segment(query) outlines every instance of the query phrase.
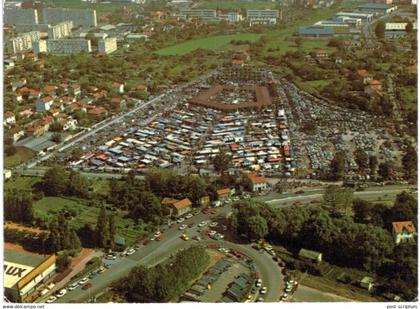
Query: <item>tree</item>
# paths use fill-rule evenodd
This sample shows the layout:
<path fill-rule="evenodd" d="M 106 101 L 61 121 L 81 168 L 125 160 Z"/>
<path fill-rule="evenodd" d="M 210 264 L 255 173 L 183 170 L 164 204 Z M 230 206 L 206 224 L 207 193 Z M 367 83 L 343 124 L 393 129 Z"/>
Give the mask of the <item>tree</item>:
<path fill-rule="evenodd" d="M 69 181 L 67 174 L 63 168 L 59 166 L 55 166 L 48 169 L 43 178 L 42 187 L 45 194 L 55 196 L 64 194 L 67 190 Z"/>
<path fill-rule="evenodd" d="M 32 224 L 34 220 L 33 203 L 33 198 L 31 193 L 27 191 L 22 191 L 15 189 L 6 192 L 4 200 L 4 205 L 5 219 L 10 220 L 16 222 L 27 224 Z"/>
<path fill-rule="evenodd" d="M 56 143 L 60 143 L 62 139 L 60 134 L 58 133 L 54 133 L 51 137 L 51 141 L 52 141 Z"/>
<path fill-rule="evenodd" d="M 402 164 L 404 169 L 404 173 L 407 179 L 416 179 L 417 177 L 417 153 L 415 149 L 411 146 L 408 146 L 403 157 L 402 158 Z"/>
<path fill-rule="evenodd" d="M 356 163 L 357 163 L 359 170 L 362 173 L 364 173 L 369 166 L 369 157 L 365 151 L 363 149 L 359 148 L 355 150 L 354 154 Z"/>
<path fill-rule="evenodd" d="M 345 170 L 345 154 L 342 152 L 337 152 L 331 162 L 330 166 L 331 174 L 330 178 L 334 180 L 341 180 L 344 178 Z"/>
<path fill-rule="evenodd" d="M 63 125 L 57 121 L 54 122 L 50 125 L 49 130 L 53 132 L 59 132 L 63 130 Z"/>
<path fill-rule="evenodd" d="M 376 174 L 376 170 L 378 166 L 378 160 L 376 156 L 370 156 L 369 159 L 369 166 L 371 175 L 375 175 Z"/>
<path fill-rule="evenodd" d="M 227 154 L 227 151 L 221 148 L 219 154 L 216 155 L 213 160 L 214 170 L 220 174 L 221 174 L 225 173 L 230 166 L 231 164 L 231 156 Z"/>
<path fill-rule="evenodd" d="M 258 215 L 256 215 L 256 216 L 249 217 L 247 221 L 248 227 L 248 236 L 252 239 L 261 239 L 265 237 L 268 233 L 268 228 L 266 220 L 262 217 Z"/>
<path fill-rule="evenodd" d="M 341 188 L 337 186 L 329 185 L 325 190 L 323 196 L 323 206 L 329 210 L 334 214 L 338 216 L 345 214 L 349 214 L 351 207 L 353 199 L 353 191 L 349 189 L 345 188 Z"/>
<path fill-rule="evenodd" d="M 11 145 L 12 146 L 6 146 L 5 149 L 6 156 L 12 156 L 17 153 L 17 148 L 15 146 Z"/>
<path fill-rule="evenodd" d="M 393 221 L 413 221 L 414 224 L 417 225 L 417 200 L 411 195 L 408 192 L 404 191 L 398 194 L 394 203 L 394 206 L 390 209 L 386 215 L 386 221 L 389 227 Z"/>
<path fill-rule="evenodd" d="M 388 161 L 384 162 L 379 164 L 378 174 L 382 177 L 383 180 L 388 180 L 392 178 L 394 166 L 393 166 L 392 162 Z"/>
<path fill-rule="evenodd" d="M 412 22 L 408 22 L 405 28 L 406 32 L 409 34 L 411 34 L 413 31 L 413 24 Z"/>
<path fill-rule="evenodd" d="M 69 176 L 68 189 L 67 191 L 69 195 L 84 198 L 88 197 L 88 193 L 89 185 L 88 180 L 78 172 L 76 171 L 71 171 Z"/>
<path fill-rule="evenodd" d="M 385 23 L 383 21 L 379 21 L 376 26 L 375 28 L 375 32 L 376 36 L 380 39 L 383 39 L 385 35 Z"/>
<path fill-rule="evenodd" d="M 99 248 L 109 248 L 110 238 L 108 221 L 108 217 L 107 212 L 105 206 L 102 206 L 98 215 L 98 216 L 95 234 L 96 232 L 96 242 Z"/>
<path fill-rule="evenodd" d="M 303 39 L 300 37 L 296 37 L 294 41 L 297 47 L 300 48 L 302 47 Z"/>
<path fill-rule="evenodd" d="M 115 218 L 114 214 L 111 214 L 109 217 L 108 224 L 109 222 L 109 236 L 110 234 L 109 242 L 109 246 L 112 250 L 114 247 L 115 243 L 116 227 L 115 222 Z"/>
<path fill-rule="evenodd" d="M 64 252 L 58 255 L 57 256 L 56 262 L 57 272 L 61 273 L 68 269 L 71 263 L 70 257 L 69 256 L 67 252 Z"/>

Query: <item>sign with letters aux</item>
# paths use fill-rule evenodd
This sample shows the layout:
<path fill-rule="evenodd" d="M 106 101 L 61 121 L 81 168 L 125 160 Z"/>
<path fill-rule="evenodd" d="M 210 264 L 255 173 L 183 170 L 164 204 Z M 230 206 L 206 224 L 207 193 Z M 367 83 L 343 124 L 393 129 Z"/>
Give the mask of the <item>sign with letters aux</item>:
<path fill-rule="evenodd" d="M 7 288 L 12 288 L 16 283 L 22 279 L 34 269 L 34 267 L 29 266 L 10 262 L 6 261 L 4 261 L 4 287 Z"/>

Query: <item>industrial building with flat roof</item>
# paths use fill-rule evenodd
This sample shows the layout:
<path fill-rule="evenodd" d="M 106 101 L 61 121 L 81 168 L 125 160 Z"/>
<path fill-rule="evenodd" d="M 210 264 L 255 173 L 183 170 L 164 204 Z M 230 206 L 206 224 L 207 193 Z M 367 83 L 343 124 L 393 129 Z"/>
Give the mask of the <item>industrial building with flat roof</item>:
<path fill-rule="evenodd" d="M 394 11 L 398 8 L 396 5 L 381 3 L 368 3 L 358 6 L 358 10 L 362 12 L 371 13 L 377 15 L 383 15 L 388 14 Z"/>
<path fill-rule="evenodd" d="M 4 294 L 10 301 L 17 302 L 29 302 L 33 301 L 32 295 L 35 296 L 36 291 L 55 273 L 56 267 L 56 257 L 53 255 L 49 255 L 51 256 L 34 254 L 26 252 L 19 252 L 5 249 L 4 254 Z"/>

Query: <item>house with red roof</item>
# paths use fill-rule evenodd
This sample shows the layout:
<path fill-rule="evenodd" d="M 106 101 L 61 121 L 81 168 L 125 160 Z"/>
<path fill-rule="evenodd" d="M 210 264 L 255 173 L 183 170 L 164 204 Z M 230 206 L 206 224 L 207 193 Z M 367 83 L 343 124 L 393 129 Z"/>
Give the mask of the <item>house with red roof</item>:
<path fill-rule="evenodd" d="M 400 221 L 398 222 L 392 222 L 392 232 L 394 240 L 397 245 L 401 243 L 401 242 L 405 242 L 414 241 L 414 239 L 416 235 L 416 229 L 412 221 Z"/>
<path fill-rule="evenodd" d="M 365 86 L 365 90 L 364 88 L 365 93 L 372 95 L 373 94 L 377 94 L 381 95 L 382 85 L 381 81 L 373 79 L 368 81 L 367 86 Z"/>
<path fill-rule="evenodd" d="M 365 85 L 368 84 L 369 81 L 373 80 L 373 75 L 370 73 L 365 69 L 359 69 L 358 71 L 357 69 L 357 74 L 362 80 Z"/>
<path fill-rule="evenodd" d="M 4 118 L 4 124 L 5 126 L 10 125 L 14 125 L 16 122 L 15 114 L 13 112 L 9 111 L 7 111 L 6 113 L 5 111 Z"/>
<path fill-rule="evenodd" d="M 47 97 L 39 98 L 36 102 L 36 111 L 39 112 L 44 112 L 49 110 L 54 102 L 52 97 L 50 96 L 45 96 Z"/>
<path fill-rule="evenodd" d="M 267 189 L 267 182 L 265 177 L 263 176 L 258 176 L 257 174 L 253 173 L 247 175 L 252 185 L 251 190 L 252 188 L 252 192 L 259 192 L 263 191 Z"/>
<path fill-rule="evenodd" d="M 101 120 L 105 118 L 108 114 L 108 110 L 103 107 L 97 107 L 92 109 L 91 109 L 87 112 L 88 116 L 89 119 L 94 120 Z"/>

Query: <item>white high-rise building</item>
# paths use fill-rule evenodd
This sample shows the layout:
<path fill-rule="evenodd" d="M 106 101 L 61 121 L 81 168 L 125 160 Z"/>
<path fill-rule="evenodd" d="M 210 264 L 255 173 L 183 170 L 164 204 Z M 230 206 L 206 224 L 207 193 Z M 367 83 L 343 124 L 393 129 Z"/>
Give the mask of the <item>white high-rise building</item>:
<path fill-rule="evenodd" d="M 75 28 L 80 26 L 85 27 L 96 27 L 97 23 L 96 10 L 83 10 L 77 9 L 55 8 L 45 8 L 42 10 L 43 18 L 43 23 L 50 24 L 56 24 L 67 21 L 72 21 Z"/>
<path fill-rule="evenodd" d="M 38 13 L 36 9 L 25 9 L 14 7 L 6 7 L 4 11 L 4 24 L 9 25 L 35 24 L 38 24 Z"/>
<path fill-rule="evenodd" d="M 33 32 L 24 33 L 14 38 L 11 38 L 8 43 L 8 48 L 9 52 L 13 54 L 16 53 L 24 51 L 32 50 L 33 46 L 33 43 L 39 41 L 42 34 L 38 31 L 31 31 Z"/>
<path fill-rule="evenodd" d="M 67 37 L 71 36 L 71 30 L 73 27 L 73 22 L 71 21 L 66 21 L 53 26 L 48 27 L 48 39 L 58 39 Z"/>
<path fill-rule="evenodd" d="M 114 38 L 110 38 L 100 39 L 98 42 L 98 52 L 102 54 L 108 54 L 114 52 L 116 49 L 117 51 L 117 40 L 114 36 Z"/>

